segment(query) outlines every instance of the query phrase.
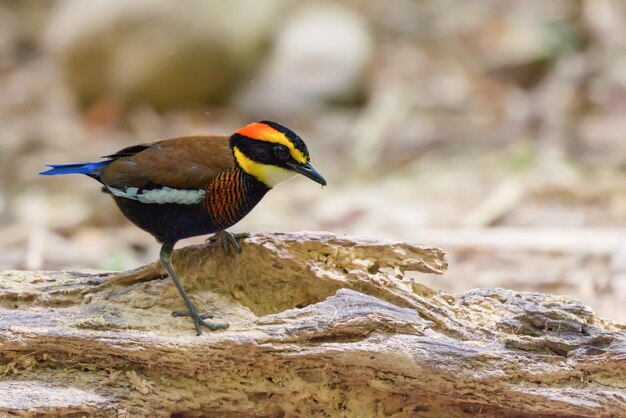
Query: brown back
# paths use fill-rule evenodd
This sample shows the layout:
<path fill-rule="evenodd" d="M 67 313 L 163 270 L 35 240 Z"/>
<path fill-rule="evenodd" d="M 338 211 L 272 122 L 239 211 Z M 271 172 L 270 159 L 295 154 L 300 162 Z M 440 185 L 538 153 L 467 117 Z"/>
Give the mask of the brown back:
<path fill-rule="evenodd" d="M 227 136 L 188 136 L 159 141 L 132 155 L 118 158 L 101 172 L 101 179 L 106 185 L 117 186 L 144 187 L 150 183 L 174 188 L 195 189 L 205 189 L 219 173 L 229 170 L 235 165 Z"/>

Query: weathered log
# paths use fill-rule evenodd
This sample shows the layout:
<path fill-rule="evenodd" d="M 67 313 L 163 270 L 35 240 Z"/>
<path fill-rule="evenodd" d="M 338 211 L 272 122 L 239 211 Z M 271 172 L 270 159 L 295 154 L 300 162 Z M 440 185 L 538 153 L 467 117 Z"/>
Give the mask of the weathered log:
<path fill-rule="evenodd" d="M 188 247 L 175 252 L 174 263 L 197 305 L 213 312 L 217 320 L 229 320 L 231 328 L 196 337 L 189 318 L 171 318 L 170 313 L 182 303 L 174 287 L 157 263 L 125 273 L 31 272 L 16 271 L 0 273 L 0 415 L 25 416 L 355 416 L 626 416 L 626 334 L 622 325 L 596 317 L 590 309 L 569 297 L 484 288 L 455 296 L 436 291 L 405 276 L 407 270 L 439 275 L 447 268 L 442 250 L 405 243 L 372 241 L 320 233 L 254 235 L 242 242 L 242 254 L 231 258 L 212 245 Z"/>

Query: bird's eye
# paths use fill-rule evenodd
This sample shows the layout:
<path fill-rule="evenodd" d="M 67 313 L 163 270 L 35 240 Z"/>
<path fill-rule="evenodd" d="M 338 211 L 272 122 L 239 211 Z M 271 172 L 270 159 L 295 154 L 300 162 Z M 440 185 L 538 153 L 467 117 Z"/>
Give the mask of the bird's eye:
<path fill-rule="evenodd" d="M 275 147 L 274 148 L 274 152 L 277 158 L 284 160 L 288 159 L 290 157 L 290 153 L 287 147 L 283 146 L 284 145 L 280 145 Z"/>

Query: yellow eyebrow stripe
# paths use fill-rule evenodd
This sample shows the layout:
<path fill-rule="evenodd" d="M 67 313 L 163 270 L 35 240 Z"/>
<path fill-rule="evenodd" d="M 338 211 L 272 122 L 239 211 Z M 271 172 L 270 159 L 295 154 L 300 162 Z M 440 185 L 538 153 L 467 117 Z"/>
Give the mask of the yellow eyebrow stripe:
<path fill-rule="evenodd" d="M 252 139 L 260 140 L 283 145 L 288 148 L 293 158 L 298 162 L 304 165 L 307 161 L 306 156 L 299 150 L 292 143 L 284 134 L 269 126 L 262 123 L 255 122 L 244 127 L 238 130 L 237 133 Z"/>

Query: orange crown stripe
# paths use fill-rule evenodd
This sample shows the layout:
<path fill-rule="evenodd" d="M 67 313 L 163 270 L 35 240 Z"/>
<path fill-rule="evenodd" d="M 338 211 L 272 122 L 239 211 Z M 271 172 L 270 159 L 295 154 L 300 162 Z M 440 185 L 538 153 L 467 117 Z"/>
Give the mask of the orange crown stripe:
<path fill-rule="evenodd" d="M 262 139 L 279 136 L 283 134 L 266 124 L 256 122 L 246 125 L 235 132 L 239 134 L 253 139 Z"/>
<path fill-rule="evenodd" d="M 259 140 L 280 144 L 286 146 L 290 151 L 293 158 L 300 163 L 305 164 L 308 160 L 301 151 L 297 149 L 289 139 L 282 133 L 268 125 L 256 122 L 245 126 L 242 128 L 236 131 L 236 133 L 249 138 Z"/>

